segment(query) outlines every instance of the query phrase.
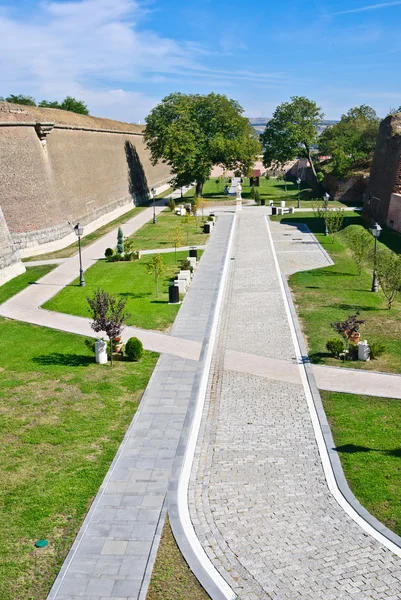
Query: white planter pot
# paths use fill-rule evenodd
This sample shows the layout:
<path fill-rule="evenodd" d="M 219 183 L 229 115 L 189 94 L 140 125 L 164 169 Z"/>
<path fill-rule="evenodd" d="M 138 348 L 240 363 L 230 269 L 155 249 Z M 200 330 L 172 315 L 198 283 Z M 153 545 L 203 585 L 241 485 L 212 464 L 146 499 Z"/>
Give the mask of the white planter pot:
<path fill-rule="evenodd" d="M 101 364 L 105 364 L 108 362 L 107 353 L 107 344 L 105 341 L 101 340 L 97 340 L 95 343 L 95 353 L 96 363 Z"/>

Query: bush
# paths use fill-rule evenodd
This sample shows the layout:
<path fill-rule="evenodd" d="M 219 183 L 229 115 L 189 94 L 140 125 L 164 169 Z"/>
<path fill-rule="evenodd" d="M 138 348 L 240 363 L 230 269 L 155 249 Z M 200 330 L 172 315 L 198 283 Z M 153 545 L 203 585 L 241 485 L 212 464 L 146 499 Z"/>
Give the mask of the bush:
<path fill-rule="evenodd" d="M 124 252 L 124 236 L 121 227 L 119 227 L 118 229 L 117 242 L 118 240 L 117 246 L 117 250 L 120 254 Z"/>
<path fill-rule="evenodd" d="M 191 266 L 191 264 L 189 260 L 188 259 L 184 259 L 183 261 L 182 259 L 181 268 L 183 270 L 190 270 Z"/>
<path fill-rule="evenodd" d="M 141 341 L 135 337 L 131 337 L 127 342 L 125 346 L 125 354 L 130 361 L 138 361 L 143 355 L 144 350 L 143 349 L 143 345 Z"/>
<path fill-rule="evenodd" d="M 254 185 L 252 185 L 251 188 L 250 195 L 251 199 L 255 199 L 255 195 L 256 191 Z"/>
<path fill-rule="evenodd" d="M 372 342 L 374 343 L 369 344 L 370 356 L 371 359 L 376 359 L 383 355 L 386 350 L 386 348 L 383 344 L 376 342 Z"/>
<path fill-rule="evenodd" d="M 344 352 L 344 342 L 341 340 L 337 338 L 332 338 L 327 341 L 326 346 L 327 351 L 331 353 L 334 357 L 338 358 L 340 354 L 340 353 Z"/>
<path fill-rule="evenodd" d="M 123 255 L 118 252 L 108 258 L 108 261 L 111 262 L 118 262 L 122 260 L 123 260 Z"/>
<path fill-rule="evenodd" d="M 170 197 L 167 203 L 167 205 L 171 212 L 173 212 L 175 210 L 176 204 L 173 198 Z"/>
<path fill-rule="evenodd" d="M 255 194 L 254 199 L 256 204 L 259 205 L 260 205 L 260 192 L 257 190 L 255 190 Z"/>
<path fill-rule="evenodd" d="M 112 257 L 114 253 L 114 250 L 112 248 L 108 248 L 106 249 L 104 254 L 107 259 L 111 259 L 109 258 Z"/>
<path fill-rule="evenodd" d="M 84 342 L 86 346 L 91 352 L 95 353 L 95 344 L 96 340 L 92 338 L 88 338 L 84 340 Z"/>

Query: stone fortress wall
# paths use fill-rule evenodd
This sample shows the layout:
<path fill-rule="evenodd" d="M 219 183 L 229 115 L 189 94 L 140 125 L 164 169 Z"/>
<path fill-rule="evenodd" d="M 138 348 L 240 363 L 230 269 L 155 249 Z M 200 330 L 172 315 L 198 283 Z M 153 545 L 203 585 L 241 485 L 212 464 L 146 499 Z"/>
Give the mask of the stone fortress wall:
<path fill-rule="evenodd" d="M 125 123 L 57 110 L 0 103 L 0 206 L 5 217 L 0 222 L 0 252 L 1 268 L 10 260 L 10 238 L 14 257 L 19 250 L 21 256 L 31 256 L 64 247 L 76 239 L 71 227 L 80 221 L 88 233 L 127 211 L 135 204 L 141 204 L 147 199 L 149 189 L 155 187 L 159 193 L 168 187 L 171 172 L 163 162 L 152 167 L 143 137 L 143 126 Z"/>
<path fill-rule="evenodd" d="M 380 222 L 385 223 L 396 231 L 401 232 L 401 113 L 389 116 L 382 121 L 380 127 L 370 174 L 369 182 L 364 205 L 364 212 Z"/>

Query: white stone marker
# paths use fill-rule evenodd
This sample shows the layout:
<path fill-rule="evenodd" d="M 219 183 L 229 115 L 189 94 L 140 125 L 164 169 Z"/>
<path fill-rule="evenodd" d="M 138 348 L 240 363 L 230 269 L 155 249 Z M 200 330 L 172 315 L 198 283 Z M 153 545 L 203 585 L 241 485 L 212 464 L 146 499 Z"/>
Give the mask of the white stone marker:
<path fill-rule="evenodd" d="M 369 346 L 367 340 L 363 340 L 365 341 L 360 341 L 358 344 L 358 360 L 367 361 L 370 359 L 370 351 Z"/>
<path fill-rule="evenodd" d="M 100 340 L 98 339 L 95 343 L 95 349 L 96 363 L 101 364 L 105 364 L 108 362 L 107 353 L 107 344 L 104 340 Z"/>

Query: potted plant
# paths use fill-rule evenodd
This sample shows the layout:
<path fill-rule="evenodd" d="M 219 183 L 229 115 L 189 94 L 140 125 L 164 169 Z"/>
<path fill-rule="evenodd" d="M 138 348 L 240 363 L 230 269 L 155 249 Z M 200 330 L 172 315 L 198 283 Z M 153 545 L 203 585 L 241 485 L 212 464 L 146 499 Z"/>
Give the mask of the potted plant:
<path fill-rule="evenodd" d="M 113 351 L 117 352 L 115 353 L 120 353 L 122 350 L 123 346 L 123 342 L 121 337 L 114 337 L 113 340 Z"/>
<path fill-rule="evenodd" d="M 357 345 L 360 339 L 359 326 L 365 323 L 365 320 L 359 319 L 360 311 L 358 311 L 353 315 L 351 315 L 346 319 L 342 322 L 335 322 L 330 325 L 346 342 L 347 354 L 349 350 L 349 346 L 350 342 Z"/>

